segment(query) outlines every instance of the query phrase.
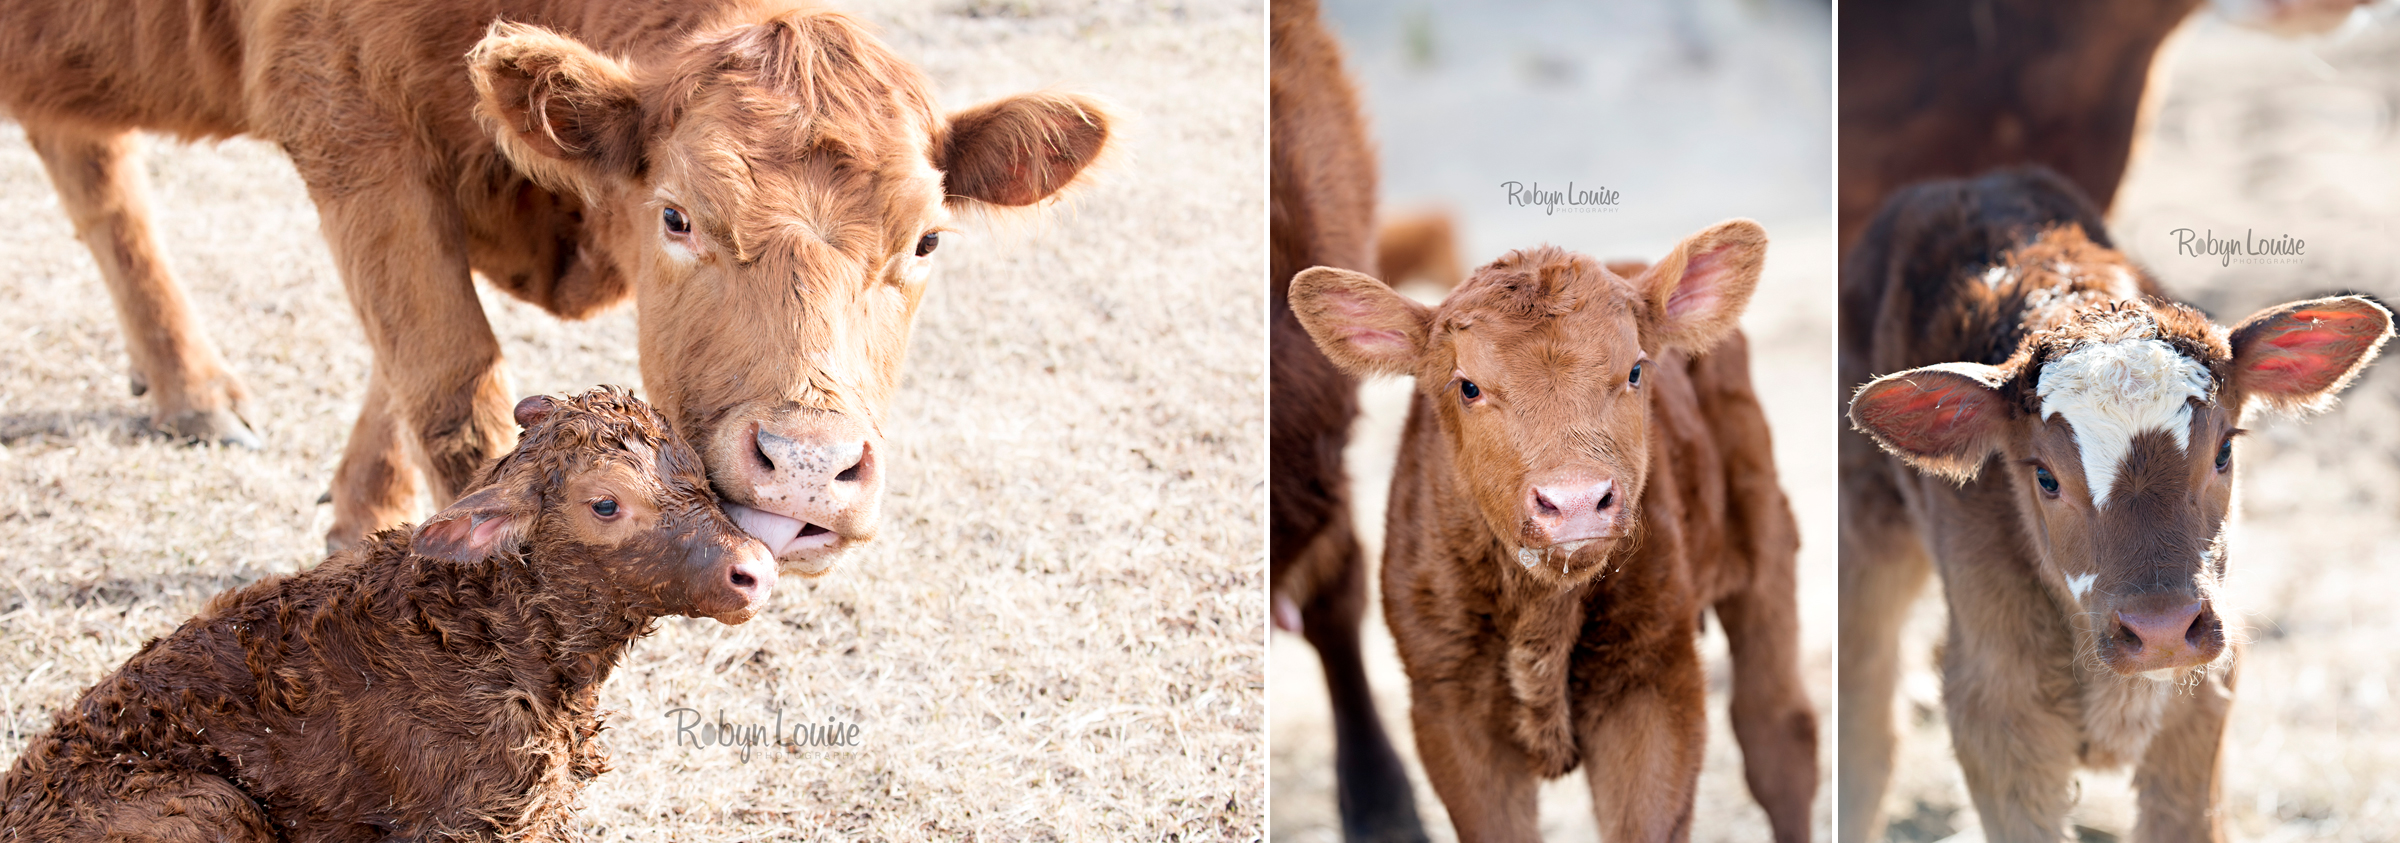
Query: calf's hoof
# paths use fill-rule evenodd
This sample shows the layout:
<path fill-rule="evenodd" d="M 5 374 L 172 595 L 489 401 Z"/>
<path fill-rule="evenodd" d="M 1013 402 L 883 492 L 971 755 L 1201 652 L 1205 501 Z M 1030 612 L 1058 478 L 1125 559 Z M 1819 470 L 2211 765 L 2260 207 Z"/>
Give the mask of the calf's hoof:
<path fill-rule="evenodd" d="M 153 420 L 153 427 L 163 434 L 188 440 L 258 450 L 263 449 L 263 441 L 239 416 L 229 409 L 199 410 L 195 409 L 175 414 L 161 420 Z"/>

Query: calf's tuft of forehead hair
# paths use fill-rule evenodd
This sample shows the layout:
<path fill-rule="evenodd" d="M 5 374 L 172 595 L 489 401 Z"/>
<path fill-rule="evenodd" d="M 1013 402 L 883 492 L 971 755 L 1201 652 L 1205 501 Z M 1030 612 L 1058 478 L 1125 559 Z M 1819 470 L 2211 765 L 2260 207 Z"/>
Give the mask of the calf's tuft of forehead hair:
<path fill-rule="evenodd" d="M 2039 416 L 2043 402 L 2038 388 L 2045 369 L 2060 359 L 2091 344 L 2153 339 L 2205 369 L 2210 386 L 2202 401 L 2213 401 L 2230 374 L 2231 350 L 2223 331 L 2198 311 L 2178 302 L 2154 298 L 2141 301 L 2111 301 L 2082 308 L 2065 315 L 2063 323 L 2034 333 L 2023 342 L 2016 354 L 2003 368 L 2019 373 L 2003 390 L 2023 414 Z"/>
<path fill-rule="evenodd" d="M 1472 273 L 1440 306 L 1450 328 L 1457 328 L 1481 319 L 1495 319 L 1505 326 L 1518 327 L 1575 311 L 1589 303 L 1632 296 L 1630 287 L 1625 287 L 1619 297 L 1600 295 L 1604 284 L 1615 283 L 1622 287 L 1595 258 L 1546 245 L 1512 251 Z"/>
<path fill-rule="evenodd" d="M 555 481 L 565 469 L 597 455 L 625 452 L 636 444 L 656 452 L 672 473 L 686 473 L 697 476 L 701 471 L 697 457 L 673 432 L 670 423 L 657 411 L 619 386 L 602 386 L 577 395 L 554 399 L 549 413 L 524 430 L 515 449 L 491 465 L 479 486 L 491 483 L 508 474 L 528 470 Z"/>

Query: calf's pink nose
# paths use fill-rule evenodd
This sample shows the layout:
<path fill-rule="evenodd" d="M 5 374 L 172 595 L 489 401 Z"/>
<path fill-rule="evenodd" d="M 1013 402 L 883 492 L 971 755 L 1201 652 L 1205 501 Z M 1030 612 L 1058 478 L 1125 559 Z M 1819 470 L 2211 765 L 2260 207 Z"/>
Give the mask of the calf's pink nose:
<path fill-rule="evenodd" d="M 1572 481 L 1532 486 L 1525 508 L 1534 535 L 1528 537 L 1550 544 L 1613 536 L 1622 504 L 1613 479 L 1594 482 Z"/>
<path fill-rule="evenodd" d="M 2114 612 L 2118 637 L 2117 648 L 2122 660 L 2120 669 L 2131 672 L 2186 668 L 2212 660 L 2222 650 L 2223 640 L 2205 601 L 2151 600 L 2135 599 Z"/>

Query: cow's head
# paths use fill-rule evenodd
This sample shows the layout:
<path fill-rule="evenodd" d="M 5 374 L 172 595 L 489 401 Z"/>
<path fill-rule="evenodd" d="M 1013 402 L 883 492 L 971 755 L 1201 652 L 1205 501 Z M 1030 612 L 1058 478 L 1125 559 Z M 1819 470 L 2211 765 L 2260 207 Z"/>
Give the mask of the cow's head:
<path fill-rule="evenodd" d="M 2254 406 L 2299 413 L 2324 407 L 2372 359 L 2392 329 L 2390 313 L 2361 297 L 2324 298 L 2268 308 L 2228 333 L 2192 309 L 2171 302 L 2102 296 L 2069 308 L 2049 328 L 2030 334 L 2004 364 L 1947 363 L 1890 374 L 1861 387 L 1851 404 L 1850 419 L 1882 447 L 1921 471 L 1963 482 L 1987 468 L 2002 471 L 2052 589 L 2091 620 L 2088 644 L 2102 664 L 2119 674 L 2171 679 L 2216 660 L 2225 652 L 2226 628 L 2214 596 L 2227 568 L 2224 534 L 2243 415 Z M 2053 231 L 1986 274 L 1987 284 L 2073 298 L 2113 284 L 2124 292 L 2130 266 L 2071 227 Z"/>
<path fill-rule="evenodd" d="M 842 14 L 807 11 L 704 33 L 637 65 L 605 56 L 548 29 L 497 24 L 470 56 L 482 120 L 511 162 L 547 187 L 581 196 L 596 256 L 632 278 L 640 310 L 641 373 L 654 401 L 697 446 L 736 520 L 768 545 L 787 569 L 814 576 L 876 533 L 884 464 L 882 430 L 942 232 L 962 208 L 1039 204 L 1073 182 L 1108 144 L 1109 121 L 1099 104 L 1076 95 L 1036 94 L 1008 98 L 944 117 L 935 111 L 924 77 Z"/>
<path fill-rule="evenodd" d="M 1365 275 L 1328 268 L 1311 269 L 1295 277 L 1290 296 L 1293 311 L 1331 361 L 1357 375 L 1411 375 L 1434 411 L 1458 482 L 1506 553 L 1536 576 L 1563 584 L 1589 579 L 1611 552 L 1633 540 L 1650 467 L 1651 399 L 1669 352 L 1702 352 L 1731 333 L 1755 286 L 1767 243 L 1762 228 L 1744 219 L 1719 224 L 1681 242 L 1662 259 L 1629 279 L 1588 257 L 1549 247 L 1513 252 L 1478 270 L 1437 308 L 1426 308 Z"/>

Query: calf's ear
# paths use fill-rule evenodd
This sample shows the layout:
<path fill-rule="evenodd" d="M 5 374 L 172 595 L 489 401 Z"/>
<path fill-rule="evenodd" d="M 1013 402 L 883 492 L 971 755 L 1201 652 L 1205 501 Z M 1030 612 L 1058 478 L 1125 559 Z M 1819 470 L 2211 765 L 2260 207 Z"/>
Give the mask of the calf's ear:
<path fill-rule="evenodd" d="M 1289 303 L 1296 317 L 1328 359 L 1352 375 L 1411 375 L 1428 337 L 1432 310 L 1395 292 L 1379 280 L 1360 273 L 1328 267 L 1315 267 L 1295 275 L 1289 290 Z"/>
<path fill-rule="evenodd" d="M 2231 334 L 2234 385 L 2238 393 L 2278 411 L 2296 414 L 2324 409 L 2375 356 L 2393 332 L 2392 314 L 2378 303 L 2360 296 L 2344 296 L 2291 303 L 2269 308 L 2244 320 Z"/>
<path fill-rule="evenodd" d="M 1047 199 L 1068 186 L 1103 153 L 1110 137 L 1112 117 L 1098 100 L 1071 94 L 1044 92 L 1016 96 L 981 105 L 951 115 L 938 163 L 944 172 L 944 189 L 952 202 L 968 199 L 1001 206 L 1028 206 Z"/>
<path fill-rule="evenodd" d="M 2010 409 L 1997 388 L 2008 380 L 2005 370 L 1981 364 L 1950 363 L 1904 371 L 1879 378 L 1858 389 L 1848 412 L 1852 424 L 1882 447 L 1916 469 L 1961 482 L 1974 478 L 1990 453 L 2000 448 Z"/>
<path fill-rule="evenodd" d="M 1722 222 L 1685 239 L 1633 281 L 1649 301 L 1660 344 L 1696 353 L 1705 351 L 1733 332 L 1757 284 L 1767 245 L 1767 235 L 1757 223 L 1742 218 Z"/>
<path fill-rule="evenodd" d="M 458 562 L 476 562 L 522 549 L 537 508 L 521 491 L 502 485 L 494 485 L 464 497 L 430 518 L 419 527 L 411 543 L 412 551 L 421 555 Z"/>
<path fill-rule="evenodd" d="M 641 109 L 638 90 L 628 70 L 620 63 L 562 35 L 541 27 L 503 22 L 494 24 L 468 55 L 470 74 L 477 93 L 476 116 L 511 162 L 548 188 L 592 198 L 605 178 L 632 175 L 640 154 Z"/>

